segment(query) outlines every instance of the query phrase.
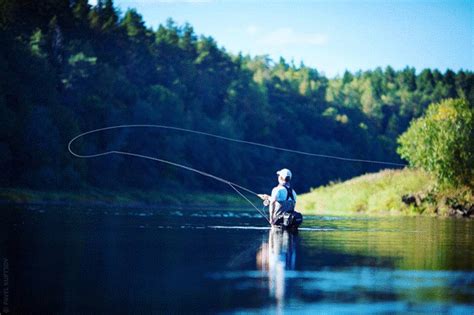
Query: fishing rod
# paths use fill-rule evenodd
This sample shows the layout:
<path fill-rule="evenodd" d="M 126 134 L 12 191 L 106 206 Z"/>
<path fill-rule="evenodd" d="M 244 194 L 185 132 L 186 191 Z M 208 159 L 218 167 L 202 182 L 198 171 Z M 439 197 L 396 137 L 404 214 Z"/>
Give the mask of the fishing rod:
<path fill-rule="evenodd" d="M 202 135 L 219 139 L 232 142 L 256 146 L 303 155 L 347 161 L 378 164 L 382 164 L 396 166 L 405 166 L 405 164 L 372 160 L 362 159 L 356 159 L 308 152 L 274 146 L 256 142 L 237 139 L 223 136 L 201 131 L 165 125 L 147 124 L 130 124 L 126 125 L 119 125 L 100 128 L 81 133 L 70 140 L 68 144 L 68 151 L 74 156 L 78 158 L 94 158 L 113 154 L 129 156 L 147 159 L 173 166 L 200 174 L 228 185 L 254 208 L 270 223 L 269 219 L 264 212 L 257 208 L 239 189 L 240 189 L 258 197 L 258 194 L 250 189 L 225 179 L 198 169 L 171 161 L 154 157 L 126 151 L 113 150 L 91 154 L 79 154 L 73 151 L 71 147 L 74 142 L 80 138 L 87 135 L 114 129 L 133 128 L 152 128 L 165 129 Z"/>

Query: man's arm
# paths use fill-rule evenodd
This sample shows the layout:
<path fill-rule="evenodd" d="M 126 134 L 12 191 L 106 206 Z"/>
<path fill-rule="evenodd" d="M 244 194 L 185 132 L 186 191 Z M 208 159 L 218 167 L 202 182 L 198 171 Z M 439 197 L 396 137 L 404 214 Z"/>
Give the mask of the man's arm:
<path fill-rule="evenodd" d="M 271 195 L 263 194 L 258 194 L 257 196 L 261 198 L 263 200 L 270 200 L 271 202 L 276 201 L 278 192 L 278 190 L 277 188 L 273 188 Z"/>

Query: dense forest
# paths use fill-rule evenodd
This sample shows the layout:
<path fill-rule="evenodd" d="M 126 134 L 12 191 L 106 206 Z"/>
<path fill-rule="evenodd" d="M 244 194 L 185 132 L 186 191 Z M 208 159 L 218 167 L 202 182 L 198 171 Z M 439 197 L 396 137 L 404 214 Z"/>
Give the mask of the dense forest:
<path fill-rule="evenodd" d="M 146 26 L 140 14 L 134 10 L 120 11 L 108 0 L 91 7 L 86 0 L 0 0 L 0 185 L 4 187 L 22 187 L 36 189 L 85 189 L 93 187 L 115 190 L 128 189 L 156 189 L 222 190 L 230 188 L 194 174 L 147 160 L 112 156 L 89 160 L 75 159 L 67 150 L 68 141 L 80 132 L 112 125 L 127 124 L 164 124 L 209 132 L 225 136 L 318 153 L 355 158 L 402 162 L 396 152 L 397 137 L 407 129 L 411 120 L 421 116 L 430 103 L 449 98 L 466 98 L 472 107 L 474 103 L 474 76 L 472 71 L 459 71 L 405 68 L 398 70 L 389 67 L 353 73 L 345 72 L 341 77 L 329 78 L 312 68 L 283 60 L 274 61 L 267 56 L 232 55 L 210 37 L 196 34 L 191 25 L 177 25 L 171 20 L 154 30 Z M 203 170 L 254 189 L 268 190 L 275 181 L 275 171 L 283 167 L 293 169 L 296 190 L 305 191 L 311 187 L 377 170 L 385 166 L 292 155 L 173 131 L 135 129 L 111 131 L 83 138 L 74 149 L 79 152 L 91 153 L 120 149 L 167 159 Z"/>

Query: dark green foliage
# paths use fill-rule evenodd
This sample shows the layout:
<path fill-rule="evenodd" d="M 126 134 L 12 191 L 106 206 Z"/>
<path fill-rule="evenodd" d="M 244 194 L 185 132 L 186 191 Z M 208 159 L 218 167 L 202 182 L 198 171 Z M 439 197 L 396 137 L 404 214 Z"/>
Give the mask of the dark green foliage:
<path fill-rule="evenodd" d="M 428 104 L 450 97 L 465 97 L 472 106 L 474 98 L 473 73 L 466 71 L 441 73 L 437 70 L 424 69 L 418 76 L 412 67 L 397 71 L 391 68 L 344 74 L 342 78 L 327 79 L 316 70 L 303 65 L 297 66 L 282 59 L 275 63 L 266 56 L 253 57 L 229 54 L 210 37 L 197 36 L 190 25 L 178 26 L 171 20 L 154 30 L 146 27 L 140 14 L 132 9 L 122 14 L 114 7 L 111 0 L 99 1 L 93 8 L 84 0 L 69 1 L 65 0 L 0 0 L 0 148 L 1 186 L 43 188 L 73 188 L 90 185 L 117 189 L 137 188 L 142 189 L 155 188 L 229 189 L 224 185 L 196 175 L 148 161 L 119 157 L 107 157 L 85 161 L 74 158 L 67 151 L 67 142 L 79 132 L 116 124 L 141 123 L 165 124 L 205 131 L 226 136 L 330 155 L 401 162 L 395 151 L 397 136 L 406 130 L 411 119 L 421 116 Z M 174 132 L 141 129 L 116 131 L 88 137 L 77 143 L 75 151 L 92 153 L 108 149 L 125 150 L 159 157 L 192 166 L 256 189 L 268 189 L 275 183 L 275 170 L 287 166 L 294 171 L 296 188 L 301 192 L 313 186 L 377 170 L 381 166 L 296 156 Z"/>

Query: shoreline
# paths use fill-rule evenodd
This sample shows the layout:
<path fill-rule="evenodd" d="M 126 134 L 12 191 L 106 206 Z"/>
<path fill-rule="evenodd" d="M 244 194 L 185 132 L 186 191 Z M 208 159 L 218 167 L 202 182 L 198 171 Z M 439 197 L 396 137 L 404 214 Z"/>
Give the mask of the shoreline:
<path fill-rule="evenodd" d="M 401 170 L 386 169 L 375 173 L 370 173 L 352 178 L 343 182 L 337 182 L 315 188 L 308 193 L 302 194 L 299 200 L 304 213 L 349 215 L 360 214 L 382 216 L 445 216 L 468 217 L 474 216 L 474 193 L 471 188 L 466 186 L 454 188 L 441 187 L 434 178 L 422 170 L 405 168 Z"/>
<path fill-rule="evenodd" d="M 134 191 L 127 192 L 91 189 L 90 191 L 46 191 L 18 188 L 2 188 L 0 191 L 0 205 L 41 205 L 64 206 L 94 207 L 111 208 L 145 208 L 166 209 L 181 209 L 190 208 L 194 209 L 205 208 L 212 208 L 219 209 L 223 207 L 234 210 L 244 210 L 251 207 L 239 196 L 237 196 L 215 193 L 201 193 L 203 192 L 190 193 L 170 194 L 169 192 L 151 191 L 146 192 Z"/>
<path fill-rule="evenodd" d="M 334 216 L 368 216 L 385 217 L 408 216 L 461 217 L 473 218 L 474 214 L 474 202 L 472 194 L 466 198 L 461 195 L 467 191 L 457 190 L 440 191 L 436 194 L 432 194 L 433 180 L 417 170 L 406 169 L 397 171 L 391 170 L 386 170 L 376 173 L 362 175 L 340 183 L 333 183 L 313 189 L 309 192 L 299 195 L 296 210 L 305 215 Z M 195 210 L 230 210 L 243 211 L 254 209 L 238 195 L 203 192 L 187 192 L 173 193 L 162 191 L 148 191 L 132 190 L 124 191 L 102 190 L 95 188 L 83 189 L 75 191 L 45 191 L 22 188 L 0 188 L 0 205 L 25 206 L 53 206 L 76 207 L 90 207 L 132 209 L 143 208 L 182 210 L 190 209 Z M 407 184 L 410 180 L 410 176 L 417 178 L 417 184 Z M 253 203 L 259 207 L 259 199 Z M 406 185 L 401 188 L 400 180 Z"/>

